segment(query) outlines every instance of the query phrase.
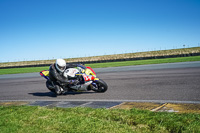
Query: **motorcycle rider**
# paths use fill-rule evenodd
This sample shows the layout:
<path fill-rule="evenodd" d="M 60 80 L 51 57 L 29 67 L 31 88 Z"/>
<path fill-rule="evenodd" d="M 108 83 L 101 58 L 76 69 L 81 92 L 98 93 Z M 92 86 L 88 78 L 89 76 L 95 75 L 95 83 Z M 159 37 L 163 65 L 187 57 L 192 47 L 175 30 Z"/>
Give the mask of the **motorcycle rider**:
<path fill-rule="evenodd" d="M 65 70 L 69 68 L 73 68 L 79 66 L 79 64 L 67 64 L 65 60 L 61 59 L 57 59 L 55 63 L 50 66 L 49 71 L 49 78 L 50 78 L 47 82 L 46 84 L 47 88 L 54 92 L 58 95 L 60 95 L 62 93 L 63 89 L 58 86 L 63 84 L 67 85 L 65 84 L 71 84 L 75 85 L 79 83 L 79 78 L 81 77 L 77 76 L 73 77 L 67 76 L 68 77 L 64 76 L 64 74 Z"/>

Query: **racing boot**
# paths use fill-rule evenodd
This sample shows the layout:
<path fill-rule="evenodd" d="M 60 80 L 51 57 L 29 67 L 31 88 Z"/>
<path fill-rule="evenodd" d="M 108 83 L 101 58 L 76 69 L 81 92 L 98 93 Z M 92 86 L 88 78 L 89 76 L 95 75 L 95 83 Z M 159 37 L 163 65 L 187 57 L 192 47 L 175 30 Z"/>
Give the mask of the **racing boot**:
<path fill-rule="evenodd" d="M 55 92 L 57 95 L 61 95 L 62 94 L 62 90 L 57 84 L 55 88 Z"/>
<path fill-rule="evenodd" d="M 63 87 L 62 89 L 60 86 L 56 85 L 55 89 L 55 93 L 58 95 L 62 95 L 60 94 L 64 93 Z"/>

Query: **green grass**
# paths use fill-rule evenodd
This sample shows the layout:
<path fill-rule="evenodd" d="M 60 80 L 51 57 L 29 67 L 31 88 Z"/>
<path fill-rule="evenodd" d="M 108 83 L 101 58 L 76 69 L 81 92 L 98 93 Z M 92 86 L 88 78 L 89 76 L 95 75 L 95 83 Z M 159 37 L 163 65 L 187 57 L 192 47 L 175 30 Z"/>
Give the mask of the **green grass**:
<path fill-rule="evenodd" d="M 191 54 L 200 53 L 200 47 L 193 47 L 189 48 L 182 48 L 178 49 L 162 50 L 153 51 L 139 52 L 133 53 L 117 54 L 111 55 L 93 56 L 88 57 L 70 58 L 66 58 L 65 60 L 70 63 L 71 62 L 80 62 L 94 61 L 109 60 L 124 59 L 135 58 L 152 57 L 164 56 L 177 55 L 184 55 Z M 10 62 L 8 62 L 0 63 L 0 67 L 18 66 L 33 65 L 47 64 L 51 64 L 55 62 L 55 59 L 51 59 L 53 60 L 44 60 L 28 61 Z"/>
<path fill-rule="evenodd" d="M 128 61 L 114 62 L 102 63 L 86 64 L 84 65 L 94 68 L 112 67 L 126 66 L 135 65 L 141 65 L 152 64 L 169 63 L 181 62 L 196 61 L 200 61 L 200 56 L 193 56 L 189 57 L 183 57 L 173 58 L 157 59 L 140 60 L 132 61 Z M 4 69 L 0 69 L 0 75 L 6 74 L 10 74 L 25 73 L 39 72 L 43 70 L 48 70 L 49 67 L 48 66 L 46 67 L 34 67 L 20 68 Z"/>
<path fill-rule="evenodd" d="M 171 132 L 175 133 L 184 132 L 200 132 L 200 114 L 180 114 L 161 112 L 153 112 L 145 110 L 131 109 L 131 110 L 109 109 L 111 110 L 105 109 L 79 108 L 50 108 L 34 106 L 10 106 L 6 107 L 4 106 L 0 106 L 0 133 L 27 133 L 25 132 L 33 133 L 52 133 L 65 132 L 88 133 L 98 132 L 105 133 L 112 133 L 145 132 L 149 132 L 156 133 L 160 132 L 165 133 Z"/>
<path fill-rule="evenodd" d="M 49 68 L 49 66 L 45 67 L 33 67 L 19 68 L 14 68 L 4 69 L 0 69 L 0 75 L 7 74 L 11 74 L 26 73 L 39 72 L 43 70 L 48 70 Z"/>
<path fill-rule="evenodd" d="M 130 61 L 114 62 L 104 63 L 88 64 L 90 67 L 94 68 L 109 67 L 127 66 L 136 65 L 140 65 L 155 64 L 168 63 L 183 62 L 196 61 L 200 61 L 200 56 L 193 56 L 189 57 L 182 57 L 172 58 L 158 59 L 154 59 L 142 60 Z"/>

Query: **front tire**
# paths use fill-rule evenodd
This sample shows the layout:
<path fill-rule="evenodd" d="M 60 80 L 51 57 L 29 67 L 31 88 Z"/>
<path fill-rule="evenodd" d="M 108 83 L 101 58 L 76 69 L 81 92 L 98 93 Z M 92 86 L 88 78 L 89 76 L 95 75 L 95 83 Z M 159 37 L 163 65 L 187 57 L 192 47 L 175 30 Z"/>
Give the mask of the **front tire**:
<path fill-rule="evenodd" d="M 95 82 L 97 85 L 98 89 L 94 91 L 96 92 L 103 93 L 107 91 L 108 87 L 106 83 L 107 82 L 102 81 L 104 80 L 98 79 L 100 80 L 96 80 Z"/>

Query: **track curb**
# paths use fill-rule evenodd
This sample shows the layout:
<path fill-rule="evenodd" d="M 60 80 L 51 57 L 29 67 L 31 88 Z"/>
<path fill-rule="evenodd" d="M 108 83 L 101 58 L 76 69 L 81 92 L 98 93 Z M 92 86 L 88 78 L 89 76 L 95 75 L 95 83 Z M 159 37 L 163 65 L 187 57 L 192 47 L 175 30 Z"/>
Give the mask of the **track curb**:
<path fill-rule="evenodd" d="M 129 102 L 111 101 L 0 101 L 0 106 L 21 106 L 25 105 L 30 106 L 34 106 L 53 107 L 69 108 L 76 107 L 83 107 L 98 108 L 117 109 L 131 109 L 135 108 L 145 110 L 149 110 L 155 112 L 167 112 L 186 113 L 199 113 L 200 115 L 200 104 L 198 103 L 165 103 L 145 102 Z"/>

